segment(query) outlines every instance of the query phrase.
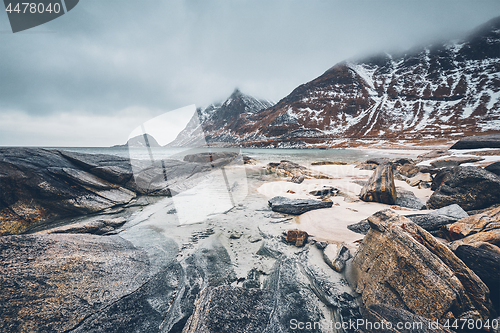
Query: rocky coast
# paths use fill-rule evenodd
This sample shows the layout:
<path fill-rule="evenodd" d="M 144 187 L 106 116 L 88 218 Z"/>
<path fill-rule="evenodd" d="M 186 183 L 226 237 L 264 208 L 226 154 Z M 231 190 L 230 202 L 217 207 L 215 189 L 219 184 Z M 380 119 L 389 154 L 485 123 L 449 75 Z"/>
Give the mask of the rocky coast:
<path fill-rule="evenodd" d="M 54 150 L 20 148 L 0 149 L 0 332 L 384 332 L 443 332 L 484 331 L 497 332 L 500 303 L 500 179 L 493 164 L 500 159 L 491 149 L 416 152 L 410 157 L 396 151 L 384 158 L 370 158 L 350 165 L 342 161 L 313 161 L 299 164 L 289 160 L 264 163 L 233 153 L 188 155 L 182 160 L 134 161 L 114 156 L 80 154 Z M 187 201 L 193 211 L 206 209 L 196 195 L 201 193 L 212 199 L 213 210 L 202 219 L 187 224 L 181 217 Z M 211 192 L 206 184 L 221 182 L 225 185 Z"/>

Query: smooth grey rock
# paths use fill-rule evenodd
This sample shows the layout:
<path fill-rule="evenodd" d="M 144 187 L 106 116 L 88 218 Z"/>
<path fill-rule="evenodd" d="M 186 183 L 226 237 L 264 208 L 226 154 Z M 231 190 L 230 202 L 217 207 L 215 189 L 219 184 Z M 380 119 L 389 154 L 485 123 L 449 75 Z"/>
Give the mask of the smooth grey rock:
<path fill-rule="evenodd" d="M 84 170 L 79 169 L 78 165 L 57 151 L 35 148 L 0 148 L 0 235 L 16 234 L 25 232 L 36 226 L 50 223 L 57 219 L 102 211 L 115 206 L 126 204 L 134 198 L 136 194 L 120 186 L 101 179 Z"/>
<path fill-rule="evenodd" d="M 91 220 L 75 223 L 53 228 L 38 232 L 40 234 L 54 234 L 58 233 L 81 234 L 89 234 L 102 235 L 115 229 L 121 226 L 126 222 L 125 218 L 99 218 Z"/>
<path fill-rule="evenodd" d="M 416 224 L 426 230 L 430 232 L 439 230 L 443 226 L 457 221 L 457 219 L 447 216 L 443 215 L 431 214 L 416 214 L 414 215 L 407 215 L 406 217 Z"/>
<path fill-rule="evenodd" d="M 408 208 L 420 210 L 425 208 L 425 203 L 424 203 L 418 198 L 415 195 L 412 191 L 409 191 L 399 187 L 396 188 L 397 193 L 397 197 L 395 203 L 395 205 Z"/>
<path fill-rule="evenodd" d="M 457 219 L 458 220 L 469 216 L 469 214 L 465 211 L 457 204 L 451 204 L 453 205 L 446 206 L 436 210 L 430 213 L 430 214 L 437 215 L 442 215 Z"/>
<path fill-rule="evenodd" d="M 445 158 L 436 160 L 436 161 L 431 162 L 431 165 L 436 168 L 440 168 L 453 167 L 463 164 L 476 162 L 485 160 L 481 157 L 465 156 L 452 156 Z"/>
<path fill-rule="evenodd" d="M 500 162 L 495 162 L 485 167 L 485 171 L 486 170 L 495 174 L 499 176 L 500 176 Z"/>
<path fill-rule="evenodd" d="M 474 136 L 466 137 L 460 140 L 453 145 L 450 149 L 469 149 L 492 148 L 500 148 L 500 134 L 490 134 L 492 135 Z"/>
<path fill-rule="evenodd" d="M 460 245 L 454 252 L 458 258 L 459 258 L 471 269 L 475 272 L 488 287 L 490 290 L 490 298 L 497 311 L 500 311 L 500 255 L 496 253 L 472 246 L 466 245 Z"/>
<path fill-rule="evenodd" d="M 333 206 L 333 202 L 329 201 L 323 201 L 303 199 L 290 199 L 282 196 L 278 196 L 273 198 L 268 201 L 269 205 L 273 211 L 283 213 L 295 215 L 299 215 L 311 210 L 319 209 L 324 208 L 329 208 Z"/>
<path fill-rule="evenodd" d="M 482 168 L 473 166 L 459 166 L 450 170 L 444 182 L 433 194 L 426 203 L 427 207 L 431 209 L 436 209 L 453 204 L 457 204 L 465 210 L 472 210 L 484 208 L 500 202 L 500 178 L 496 175 L 487 171 Z"/>

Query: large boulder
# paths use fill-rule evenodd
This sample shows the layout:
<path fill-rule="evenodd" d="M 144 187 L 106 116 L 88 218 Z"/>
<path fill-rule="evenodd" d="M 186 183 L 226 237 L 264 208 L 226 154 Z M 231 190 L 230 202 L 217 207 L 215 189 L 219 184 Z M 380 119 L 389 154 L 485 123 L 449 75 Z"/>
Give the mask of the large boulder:
<path fill-rule="evenodd" d="M 454 333 L 440 324 L 427 318 L 416 315 L 406 310 L 390 306 L 386 304 L 374 304 L 363 310 L 362 313 L 364 320 L 359 322 L 360 325 L 357 325 L 359 332 L 364 333 L 378 332 L 391 333 Z M 380 325 L 378 328 L 373 325 Z"/>
<path fill-rule="evenodd" d="M 269 200 L 268 203 L 273 211 L 283 213 L 295 215 L 299 215 L 311 210 L 319 209 L 324 208 L 329 208 L 333 206 L 333 202 L 329 201 L 323 201 L 304 199 L 292 199 L 280 196 L 278 196 Z"/>
<path fill-rule="evenodd" d="M 435 209 L 454 204 L 458 204 L 465 210 L 471 210 L 485 208 L 500 202 L 500 177 L 479 167 L 471 166 L 464 167 L 460 166 L 451 169 L 442 184 L 433 194 L 426 203 L 427 207 L 431 209 Z"/>
<path fill-rule="evenodd" d="M 137 249 L 129 242 L 118 236 L 103 237 L 91 235 L 53 234 L 49 235 L 20 235 L 0 237 L 0 250 L 2 261 L 0 267 L 0 311 L 2 315 L 0 321 L 0 332 L 58 332 L 69 331 L 80 325 L 83 320 L 92 314 L 102 310 L 137 290 L 148 281 L 148 258 L 146 252 Z"/>
<path fill-rule="evenodd" d="M 498 312 L 500 308 L 500 255 L 496 253 L 479 248 L 467 245 L 460 245 L 454 252 L 465 264 L 475 272 L 488 287 L 490 290 L 490 297 Z"/>
<path fill-rule="evenodd" d="M 135 193 L 117 184 L 109 182 L 81 169 L 56 151 L 32 148 L 1 148 L 0 156 L 0 235 L 16 234 L 24 232 L 35 226 L 46 223 L 62 217 L 99 212 L 108 208 L 128 203 L 135 197 Z"/>
<path fill-rule="evenodd" d="M 394 182 L 393 169 L 393 165 L 389 163 L 380 165 L 379 165 L 372 175 L 368 181 L 363 187 L 360 193 L 360 199 L 364 201 L 371 202 L 377 202 L 389 204 L 393 204 L 396 202 L 397 194 Z"/>
<path fill-rule="evenodd" d="M 486 170 L 500 176 L 500 162 L 495 162 L 485 167 L 485 171 Z"/>
<path fill-rule="evenodd" d="M 366 307 L 381 303 L 409 311 L 417 315 L 433 320 L 470 318 L 486 320 L 490 317 L 491 304 L 487 287 L 450 249 L 438 241 L 430 234 L 406 218 L 398 215 L 388 209 L 377 213 L 368 218 L 371 228 L 361 245 L 353 260 L 353 273 L 356 278 L 356 291 L 362 295 L 363 303 Z"/>
<path fill-rule="evenodd" d="M 453 145 L 450 149 L 469 149 L 492 148 L 500 148 L 500 134 L 490 134 L 492 135 L 474 136 L 466 137 L 460 140 Z"/>
<path fill-rule="evenodd" d="M 446 235 L 449 240 L 455 240 L 463 238 L 477 233 L 484 232 L 496 229 L 500 229 L 500 207 L 497 207 L 479 214 L 472 215 L 461 219 L 450 225 L 446 225 L 443 229 Z"/>
<path fill-rule="evenodd" d="M 454 205 L 447 206 L 434 211 L 427 214 L 414 214 L 405 216 L 424 229 L 428 231 L 437 231 L 443 226 L 453 223 L 461 219 L 469 216 L 458 204 L 452 204 Z"/>

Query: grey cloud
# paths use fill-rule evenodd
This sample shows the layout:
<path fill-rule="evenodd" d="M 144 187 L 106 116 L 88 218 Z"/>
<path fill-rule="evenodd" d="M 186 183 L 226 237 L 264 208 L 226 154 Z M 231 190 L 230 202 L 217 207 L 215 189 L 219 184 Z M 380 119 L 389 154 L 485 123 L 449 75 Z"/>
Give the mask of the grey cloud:
<path fill-rule="evenodd" d="M 0 113 L 16 110 L 35 115 L 53 114 L 60 112 L 85 112 L 91 114 L 112 114 L 131 106 L 167 111 L 191 104 L 204 105 L 224 98 L 237 86 L 247 93 L 277 101 L 299 85 L 316 77 L 338 62 L 352 57 L 394 49 L 404 49 L 434 39 L 458 36 L 500 13 L 500 2 L 496 0 L 431 1 L 371 0 L 338 1 L 274 0 L 211 0 L 160 1 L 82 0 L 72 11 L 58 19 L 24 33 L 0 35 Z M 7 29 L 6 14 L 0 21 L 0 29 Z"/>

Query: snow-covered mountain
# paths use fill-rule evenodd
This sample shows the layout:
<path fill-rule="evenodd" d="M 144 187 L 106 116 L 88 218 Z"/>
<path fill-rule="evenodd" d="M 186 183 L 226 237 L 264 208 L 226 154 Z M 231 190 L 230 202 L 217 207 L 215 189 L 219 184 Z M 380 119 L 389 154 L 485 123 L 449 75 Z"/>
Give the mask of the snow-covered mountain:
<path fill-rule="evenodd" d="M 193 147 L 207 144 L 216 143 L 227 145 L 231 145 L 246 139 L 251 139 L 239 130 L 249 124 L 248 118 L 270 107 L 275 103 L 265 100 L 260 100 L 242 93 L 237 88 L 226 101 L 222 103 L 212 104 L 205 108 L 198 108 L 186 127 L 178 135 L 175 140 L 168 144 L 168 146 L 189 146 Z"/>
<path fill-rule="evenodd" d="M 199 112 L 199 120 L 209 142 L 236 142 L 244 146 L 297 146 L 324 143 L 341 138 L 413 139 L 432 138 L 457 138 L 473 134 L 500 132 L 500 16 L 478 28 L 464 40 L 439 43 L 411 50 L 403 54 L 383 54 L 358 61 L 346 61 L 336 65 L 317 78 L 300 86 L 272 107 L 236 92 L 223 105 L 213 105 Z M 238 107 L 228 108 L 238 100 Z"/>

